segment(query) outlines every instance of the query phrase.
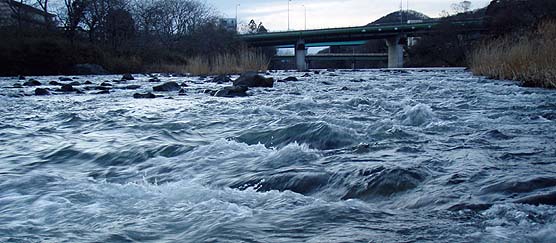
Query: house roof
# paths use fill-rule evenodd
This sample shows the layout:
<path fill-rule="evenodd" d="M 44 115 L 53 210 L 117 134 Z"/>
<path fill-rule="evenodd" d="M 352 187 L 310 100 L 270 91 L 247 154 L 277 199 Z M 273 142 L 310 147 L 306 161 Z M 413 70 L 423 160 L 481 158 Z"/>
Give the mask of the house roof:
<path fill-rule="evenodd" d="M 27 12 L 29 12 L 40 15 L 45 15 L 45 12 L 42 10 L 34 7 L 14 0 L 10 0 L 10 4 L 13 4 L 13 6 L 20 8 Z M 47 13 L 46 15 L 49 17 L 53 17 L 57 16 L 55 14 Z"/>

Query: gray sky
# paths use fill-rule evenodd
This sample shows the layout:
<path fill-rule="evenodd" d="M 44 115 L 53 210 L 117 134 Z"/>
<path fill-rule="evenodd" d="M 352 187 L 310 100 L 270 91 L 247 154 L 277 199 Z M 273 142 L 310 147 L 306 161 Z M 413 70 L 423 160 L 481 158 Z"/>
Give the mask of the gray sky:
<path fill-rule="evenodd" d="M 291 0 L 290 5 L 290 29 L 304 29 L 304 11 L 306 7 L 307 13 L 307 29 L 318 28 L 357 26 L 364 25 L 373 21 L 391 12 L 399 10 L 400 6 L 400 0 L 321 0 L 317 1 L 303 0 Z M 206 2 L 213 6 L 225 17 L 235 17 L 236 5 L 239 4 L 238 11 L 239 21 L 244 23 L 252 19 L 257 22 L 262 22 L 270 31 L 282 30 L 286 30 L 288 23 L 287 18 L 288 0 L 206 0 Z M 406 9 L 408 5 L 410 9 L 421 12 L 431 17 L 438 17 L 442 10 L 451 11 L 451 4 L 463 1 L 461 0 L 403 0 L 403 8 Z M 490 0 L 470 0 L 472 3 L 472 8 L 478 8 L 487 6 Z"/>

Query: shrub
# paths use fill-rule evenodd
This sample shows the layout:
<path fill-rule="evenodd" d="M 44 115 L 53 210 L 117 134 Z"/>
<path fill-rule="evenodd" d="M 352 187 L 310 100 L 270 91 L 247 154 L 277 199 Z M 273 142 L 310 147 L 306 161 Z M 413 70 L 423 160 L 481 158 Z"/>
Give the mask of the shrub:
<path fill-rule="evenodd" d="M 478 75 L 482 75 L 497 79 L 503 79 L 518 80 L 525 86 L 529 86 L 551 88 L 556 88 L 556 47 L 556 21 L 546 21 L 539 25 L 536 31 L 527 36 L 519 38 L 514 36 L 505 36 L 483 44 L 478 47 L 472 54 L 470 60 L 470 67 L 473 72 Z"/>
<path fill-rule="evenodd" d="M 267 71 L 270 60 L 261 50 L 245 49 L 238 52 L 218 54 L 212 57 L 200 56 L 195 57 L 188 60 L 185 70 L 189 73 L 196 75 L 224 74 L 239 73 L 247 71 Z"/>

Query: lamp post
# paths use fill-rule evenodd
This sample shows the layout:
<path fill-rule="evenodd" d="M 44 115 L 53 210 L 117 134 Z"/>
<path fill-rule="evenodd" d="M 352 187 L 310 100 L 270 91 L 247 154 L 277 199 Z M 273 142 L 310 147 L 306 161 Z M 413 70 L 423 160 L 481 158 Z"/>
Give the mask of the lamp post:
<path fill-rule="evenodd" d="M 302 5 L 304 9 L 304 29 L 307 30 L 307 9 L 305 5 L 304 4 Z"/>
<path fill-rule="evenodd" d="M 239 2 L 237 5 L 236 3 L 236 13 L 235 18 L 236 32 L 238 31 L 238 7 L 240 6 Z"/>
<path fill-rule="evenodd" d="M 288 28 L 288 32 L 290 29 L 290 4 L 291 0 L 288 0 L 287 16 Z"/>

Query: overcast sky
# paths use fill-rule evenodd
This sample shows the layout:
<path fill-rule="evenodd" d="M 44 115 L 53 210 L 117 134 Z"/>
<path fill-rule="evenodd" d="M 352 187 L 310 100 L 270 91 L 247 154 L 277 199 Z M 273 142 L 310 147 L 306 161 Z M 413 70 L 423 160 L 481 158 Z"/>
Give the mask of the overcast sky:
<path fill-rule="evenodd" d="M 373 21 L 391 12 L 399 10 L 400 6 L 400 0 L 305 0 L 291 0 L 290 5 L 290 29 L 304 29 L 304 5 L 307 11 L 307 29 L 319 28 L 357 26 L 364 25 Z M 206 2 L 213 6 L 225 17 L 234 18 L 236 13 L 236 5 L 241 4 L 238 8 L 238 17 L 240 22 L 247 22 L 251 19 L 263 23 L 270 31 L 282 30 L 286 30 L 288 23 L 287 19 L 288 11 L 288 0 L 206 0 Z M 464 0 L 403 0 L 403 9 L 409 8 L 423 13 L 431 17 L 438 17 L 442 10 L 451 11 L 451 5 Z M 472 3 L 472 8 L 479 8 L 487 6 L 490 0 L 470 0 Z"/>

